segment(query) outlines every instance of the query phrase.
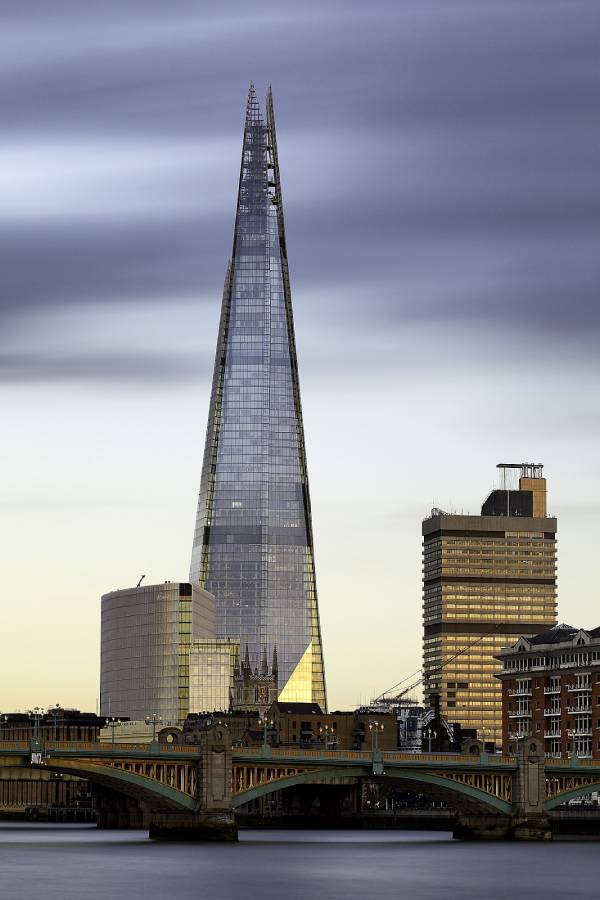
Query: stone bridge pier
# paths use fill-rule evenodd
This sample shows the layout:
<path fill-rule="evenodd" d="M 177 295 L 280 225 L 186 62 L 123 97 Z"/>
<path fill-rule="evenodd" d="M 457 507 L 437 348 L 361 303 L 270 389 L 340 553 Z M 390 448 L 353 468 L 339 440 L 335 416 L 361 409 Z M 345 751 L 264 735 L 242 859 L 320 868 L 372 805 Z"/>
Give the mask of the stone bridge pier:
<path fill-rule="evenodd" d="M 512 779 L 512 810 L 510 815 L 474 813 L 459 813 L 454 831 L 454 837 L 469 840 L 487 840 L 510 839 L 528 841 L 540 841 L 551 840 L 552 835 L 550 822 L 545 807 L 545 759 L 543 743 L 535 738 L 529 737 L 519 742 L 517 753 L 517 767 Z"/>
<path fill-rule="evenodd" d="M 147 817 L 150 838 L 157 840 L 186 840 L 232 842 L 238 839 L 235 817 L 232 807 L 232 788 L 231 784 L 232 762 L 231 742 L 227 727 L 215 725 L 208 728 L 202 738 L 202 752 L 198 767 L 198 808 L 193 812 L 161 809 L 149 809 Z"/>
<path fill-rule="evenodd" d="M 95 785 L 93 789 L 97 827 L 101 829 L 141 829 L 149 826 L 145 820 L 143 805 L 134 798 L 108 788 Z"/>

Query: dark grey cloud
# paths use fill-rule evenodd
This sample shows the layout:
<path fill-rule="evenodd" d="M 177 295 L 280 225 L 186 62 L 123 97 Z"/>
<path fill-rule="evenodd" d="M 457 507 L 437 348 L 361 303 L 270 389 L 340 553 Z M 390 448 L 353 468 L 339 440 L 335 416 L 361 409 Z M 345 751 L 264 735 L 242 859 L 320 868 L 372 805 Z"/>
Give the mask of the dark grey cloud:
<path fill-rule="evenodd" d="M 190 355 L 175 354 L 170 355 L 157 353 L 145 354 L 136 351 L 129 353 L 102 353 L 74 354 L 67 351 L 59 355 L 25 352 L 17 353 L 0 353 L 0 383 L 70 382 L 75 381 L 90 383 L 98 382 L 119 383 L 123 382 L 158 385 L 198 380 L 209 375 L 208 359 Z"/>
<path fill-rule="evenodd" d="M 203 222 L 184 218 L 166 223 L 162 221 L 108 222 L 49 225 L 41 222 L 0 228 L 4 276 L 0 307 L 0 313 L 17 315 L 31 308 L 95 302 L 118 303 L 130 299 L 151 300 L 160 296 L 168 304 L 169 298 L 194 291 L 200 297 L 207 286 L 213 287 L 219 268 L 224 273 L 230 241 L 229 222 L 214 220 L 210 228 Z"/>
<path fill-rule="evenodd" d="M 293 283 L 298 294 L 317 291 L 335 298 L 321 309 L 321 328 L 334 328 L 345 286 L 349 296 L 338 327 L 359 333 L 367 319 L 374 330 L 400 329 L 410 321 L 461 322 L 465 335 L 487 329 L 493 355 L 495 326 L 528 332 L 533 342 L 566 334 L 589 353 L 600 332 L 598 237 L 600 226 L 600 174 L 598 167 L 600 76 L 600 6 L 593 0 L 473 0 L 453 3 L 437 0 L 311 3 L 293 6 L 173 2 L 103 2 L 102 8 L 61 0 L 46 11 L 25 0 L 3 6 L 0 109 L 6 146 L 40 152 L 11 194 L 10 172 L 0 179 L 0 319 L 7 335 L 19 317 L 35 332 L 35 312 L 100 303 L 139 302 L 141 330 L 144 305 L 186 295 L 217 304 L 230 246 L 244 95 L 248 81 L 274 85 Z M 92 159 L 83 178 L 72 182 L 47 164 L 47 147 L 64 147 L 84 158 L 99 146 L 107 147 L 103 175 L 95 177 Z M 31 358 L 22 370 L 54 378 L 56 360 Z M 152 162 L 155 146 L 168 149 L 173 141 L 173 165 Z M 122 165 L 132 146 L 140 149 L 140 172 Z M 63 368 L 73 379 L 89 377 L 79 359 Z M 147 360 L 137 359 L 137 373 L 153 378 Z M 13 359 L 3 376 L 23 380 Z M 99 347 L 94 377 L 101 377 L 104 349 Z M 18 151 L 9 157 L 19 177 Z M 156 198 L 147 210 L 139 200 Z"/>

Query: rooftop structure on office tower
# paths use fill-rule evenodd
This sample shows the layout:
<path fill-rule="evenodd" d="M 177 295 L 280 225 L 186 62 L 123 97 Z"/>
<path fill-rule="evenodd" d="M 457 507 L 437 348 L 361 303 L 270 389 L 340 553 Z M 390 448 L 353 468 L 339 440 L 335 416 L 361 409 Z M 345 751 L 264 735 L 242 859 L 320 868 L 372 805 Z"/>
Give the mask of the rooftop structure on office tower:
<path fill-rule="evenodd" d="M 423 523 L 423 593 L 425 694 L 427 705 L 433 706 L 434 697 L 439 694 L 440 712 L 447 719 L 458 722 L 465 728 L 476 728 L 481 739 L 501 743 L 501 688 L 495 676 L 501 666 L 495 657 L 503 647 L 524 635 L 532 635 L 556 624 L 556 519 L 546 515 L 546 483 L 540 464 L 518 464 L 499 464 L 502 487 L 492 492 L 483 504 L 481 516 L 448 514 L 436 508 Z M 510 475 L 516 470 L 519 483 L 511 490 Z"/>
<path fill-rule="evenodd" d="M 232 256 L 225 281 L 190 573 L 190 579 L 216 595 L 217 636 L 239 640 L 241 647 L 248 647 L 251 668 L 260 667 L 262 656 L 277 648 L 279 663 L 279 696 L 288 701 L 327 703 L 315 576 L 311 514 L 281 190 L 272 95 L 268 92 L 265 122 L 252 86 L 248 96 Z"/>

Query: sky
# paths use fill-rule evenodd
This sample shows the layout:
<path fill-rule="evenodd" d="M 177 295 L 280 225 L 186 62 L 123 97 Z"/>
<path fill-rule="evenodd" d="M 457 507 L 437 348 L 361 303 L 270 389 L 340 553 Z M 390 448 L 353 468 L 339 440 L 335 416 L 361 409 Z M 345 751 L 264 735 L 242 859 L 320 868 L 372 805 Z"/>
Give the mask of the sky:
<path fill-rule="evenodd" d="M 53 704 L 95 710 L 98 695 L 100 595 L 135 583 L 187 580 L 223 280 L 231 248 L 245 101 L 250 80 L 263 100 L 268 83 L 273 85 L 312 501 L 316 560 L 329 706 L 349 708 L 389 688 L 421 666 L 421 521 L 433 506 L 474 513 L 497 482 L 496 462 L 543 462 L 552 514 L 558 515 L 559 620 L 589 628 L 600 624 L 595 568 L 600 520 L 600 302 L 600 166 L 600 7 L 595 0 L 389 0 L 292 3 L 104 0 L 102 4 L 5 0 L 0 26 L 0 544 L 2 548 L 0 709 L 13 710 Z"/>

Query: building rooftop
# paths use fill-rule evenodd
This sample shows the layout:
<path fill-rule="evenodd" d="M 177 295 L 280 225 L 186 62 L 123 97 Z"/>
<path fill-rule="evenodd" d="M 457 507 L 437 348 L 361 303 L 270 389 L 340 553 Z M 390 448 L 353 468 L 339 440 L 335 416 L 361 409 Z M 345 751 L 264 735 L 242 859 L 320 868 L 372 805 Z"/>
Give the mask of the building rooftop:
<path fill-rule="evenodd" d="M 532 636 L 521 636 L 513 646 L 502 648 L 500 655 L 495 657 L 499 659 L 505 655 L 512 655 L 516 652 L 531 650 L 537 647 L 567 645 L 571 647 L 582 644 L 588 644 L 593 641 L 597 642 L 600 637 L 600 626 L 592 629 L 581 629 L 564 623 L 560 623 Z"/>
<path fill-rule="evenodd" d="M 276 709 L 279 713 L 318 715 L 323 715 L 323 712 L 319 704 L 315 703 L 301 702 L 289 702 L 275 701 L 269 709 Z"/>
<path fill-rule="evenodd" d="M 572 640 L 574 636 L 578 633 L 580 629 L 574 627 L 564 623 L 560 623 L 528 639 L 530 644 L 534 645 L 559 643 Z"/>

